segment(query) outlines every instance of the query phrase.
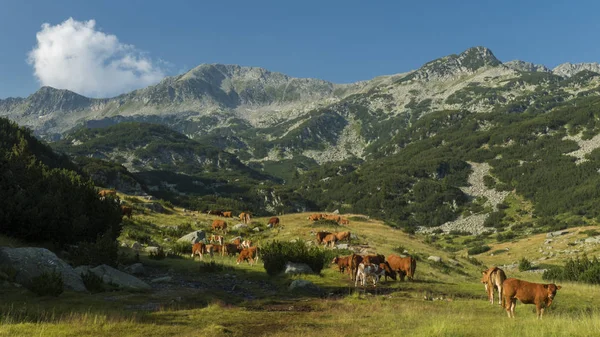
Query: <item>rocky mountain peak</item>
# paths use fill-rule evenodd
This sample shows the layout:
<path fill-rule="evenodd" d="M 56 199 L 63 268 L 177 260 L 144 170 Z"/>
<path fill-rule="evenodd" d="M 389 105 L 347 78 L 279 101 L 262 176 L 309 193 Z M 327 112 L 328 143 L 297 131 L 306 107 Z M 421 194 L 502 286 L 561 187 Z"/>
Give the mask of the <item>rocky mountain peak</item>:
<path fill-rule="evenodd" d="M 512 60 L 514 61 L 505 62 L 504 65 L 512 69 L 520 71 L 529 72 L 551 72 L 551 70 L 545 66 L 543 65 L 536 64 L 519 60 Z"/>
<path fill-rule="evenodd" d="M 579 63 L 573 64 L 568 62 L 559 65 L 552 70 L 555 75 L 566 77 L 570 77 L 584 70 L 595 72 L 600 74 L 600 64 L 596 62 L 590 63 Z"/>

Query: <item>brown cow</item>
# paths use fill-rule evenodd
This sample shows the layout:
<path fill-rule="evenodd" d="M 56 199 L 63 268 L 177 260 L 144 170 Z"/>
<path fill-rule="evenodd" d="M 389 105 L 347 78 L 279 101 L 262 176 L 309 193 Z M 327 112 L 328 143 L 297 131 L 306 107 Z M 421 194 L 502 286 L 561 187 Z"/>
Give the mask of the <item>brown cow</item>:
<path fill-rule="evenodd" d="M 524 304 L 536 304 L 537 319 L 541 319 L 543 315 L 544 309 L 550 306 L 556 294 L 557 290 L 559 290 L 563 287 L 552 284 L 545 284 L 533 283 L 513 278 L 508 278 L 503 283 L 502 296 L 502 305 L 507 312 L 508 316 L 514 318 L 514 311 L 517 299 Z"/>
<path fill-rule="evenodd" d="M 347 219 L 342 218 L 339 222 L 340 225 L 347 225 L 349 224 L 349 220 Z"/>
<path fill-rule="evenodd" d="M 244 248 L 240 253 L 240 254 L 237 259 L 237 262 L 238 266 L 241 262 L 245 261 L 248 261 L 250 265 L 253 265 L 258 259 L 258 248 L 256 247 L 251 247 L 249 248 Z"/>
<path fill-rule="evenodd" d="M 343 232 L 339 232 L 335 233 L 336 236 L 338 241 L 342 241 L 345 240 L 350 241 L 351 236 L 351 232 L 347 231 Z"/>
<path fill-rule="evenodd" d="M 217 243 L 221 245 L 225 244 L 224 243 L 224 237 L 219 235 L 214 235 L 214 234 L 210 236 L 209 242 L 213 243 Z"/>
<path fill-rule="evenodd" d="M 385 281 L 387 281 L 388 276 L 394 280 L 397 280 L 396 272 L 393 270 L 387 261 L 383 262 L 385 263 L 380 263 L 379 265 L 381 269 L 385 270 Z"/>
<path fill-rule="evenodd" d="M 241 246 L 242 242 L 241 238 L 238 237 L 234 239 L 231 242 L 231 243 L 236 245 L 237 246 Z"/>
<path fill-rule="evenodd" d="M 416 270 L 416 260 L 412 257 L 402 257 L 392 254 L 387 257 L 387 260 L 391 268 L 399 274 L 401 280 L 404 281 L 405 276 L 407 276 L 409 280 L 413 281 L 414 274 Z"/>
<path fill-rule="evenodd" d="M 222 216 L 225 217 L 231 218 L 232 216 L 232 211 L 225 211 L 227 212 L 222 212 Z"/>
<path fill-rule="evenodd" d="M 206 246 L 204 243 L 200 242 L 193 244 L 192 249 L 192 253 L 191 257 L 193 258 L 196 256 L 194 255 L 199 255 L 202 260 L 203 258 L 203 254 L 207 253 L 206 252 Z"/>
<path fill-rule="evenodd" d="M 310 215 L 307 219 L 313 221 L 317 221 L 323 218 L 323 215 L 321 214 L 314 214 Z"/>
<path fill-rule="evenodd" d="M 329 234 L 325 236 L 322 241 L 324 243 L 326 247 L 331 246 L 332 248 L 334 247 L 337 240 L 337 238 L 335 234 Z"/>
<path fill-rule="evenodd" d="M 227 227 L 227 223 L 223 220 L 215 220 L 217 219 L 213 220 L 212 227 L 213 230 L 221 230 L 226 233 Z"/>
<path fill-rule="evenodd" d="M 316 242 L 317 244 L 321 244 L 326 236 L 331 234 L 330 232 L 320 231 L 316 233 Z"/>
<path fill-rule="evenodd" d="M 496 267 L 492 267 L 482 272 L 482 277 L 481 281 L 485 286 L 486 291 L 488 295 L 488 298 L 491 304 L 494 304 L 494 289 L 498 289 L 499 305 L 501 305 L 502 284 L 506 279 L 506 275 L 503 270 Z"/>
<path fill-rule="evenodd" d="M 337 215 L 327 215 L 324 217 L 328 220 L 331 220 L 339 223 L 341 219 L 341 217 Z"/>
<path fill-rule="evenodd" d="M 385 263 L 385 256 L 380 254 L 376 255 L 367 255 L 363 257 L 363 262 L 365 265 L 369 264 L 373 264 L 378 265 L 382 263 Z"/>
<path fill-rule="evenodd" d="M 359 264 L 361 264 L 363 261 L 363 256 L 355 254 L 352 254 L 351 257 L 351 262 L 350 266 L 351 272 L 351 280 L 355 280 L 355 279 Z"/>
<path fill-rule="evenodd" d="M 127 206 L 122 205 L 121 208 L 122 216 L 127 216 L 130 220 L 132 216 L 133 207 Z"/>
<path fill-rule="evenodd" d="M 239 254 L 239 246 L 234 244 L 225 244 L 224 246 L 223 244 L 222 255 L 223 256 L 225 255 L 232 256 L 230 255 L 235 256 L 238 252 Z"/>
<path fill-rule="evenodd" d="M 331 264 L 337 264 L 340 273 L 344 273 L 346 269 L 350 270 L 352 256 L 350 254 L 349 256 L 337 257 L 337 256 L 332 260 Z"/>
<path fill-rule="evenodd" d="M 207 215 L 214 215 L 221 216 L 223 215 L 222 211 L 218 210 L 208 210 L 207 213 Z"/>
<path fill-rule="evenodd" d="M 246 224 L 250 223 L 250 219 L 251 215 L 249 212 L 243 212 L 239 214 L 239 218 L 242 223 Z"/>
<path fill-rule="evenodd" d="M 272 225 L 273 228 L 277 227 L 279 225 L 280 221 L 281 220 L 277 217 L 271 217 L 269 220 L 267 225 Z"/>
<path fill-rule="evenodd" d="M 105 190 L 100 190 L 98 193 L 101 198 L 102 199 L 103 199 L 107 196 L 117 197 L 117 193 L 115 189 L 103 189 Z"/>
<path fill-rule="evenodd" d="M 211 258 L 213 257 L 213 253 L 217 253 L 221 254 L 223 251 L 223 247 L 222 245 L 214 244 L 208 244 L 205 246 L 207 251 L 208 253 L 209 251 Z"/>

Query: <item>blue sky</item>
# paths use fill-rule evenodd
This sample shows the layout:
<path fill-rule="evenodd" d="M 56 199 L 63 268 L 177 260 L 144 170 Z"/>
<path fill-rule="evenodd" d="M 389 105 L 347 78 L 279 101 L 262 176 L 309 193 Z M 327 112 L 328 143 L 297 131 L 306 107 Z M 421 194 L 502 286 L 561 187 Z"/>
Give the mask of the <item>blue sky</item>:
<path fill-rule="evenodd" d="M 600 9 L 600 2 L 590 1 L 506 1 L 382 1 L 378 2 L 356 1 L 189 1 L 24 1 L 0 0 L 0 98 L 29 95 L 46 82 L 94 96 L 112 95 L 152 83 L 164 75 L 178 74 L 202 63 L 219 63 L 258 66 L 297 77 L 313 77 L 341 83 L 370 79 L 376 76 L 412 70 L 433 59 L 479 45 L 488 46 L 501 61 L 520 59 L 553 67 L 564 62 L 600 62 L 600 47 L 595 38 L 600 26 L 597 14 Z M 39 48 L 38 63 L 27 62 L 29 52 L 37 46 L 36 36 L 44 22 L 49 24 L 48 37 L 55 33 L 51 28 L 70 18 L 79 23 L 95 20 L 95 25 L 85 28 L 101 35 L 114 35 L 120 44 L 111 47 L 119 52 L 100 62 L 120 61 L 113 67 L 117 74 L 105 73 L 104 66 L 86 71 L 85 61 L 72 69 L 69 62 L 45 63 L 52 43 Z M 95 46 L 84 41 L 87 58 L 95 59 L 88 54 L 97 50 Z M 148 61 L 152 67 L 142 76 L 138 74 Z M 67 34 L 66 43 L 61 49 L 73 47 Z M 130 64 L 132 54 L 137 63 Z"/>

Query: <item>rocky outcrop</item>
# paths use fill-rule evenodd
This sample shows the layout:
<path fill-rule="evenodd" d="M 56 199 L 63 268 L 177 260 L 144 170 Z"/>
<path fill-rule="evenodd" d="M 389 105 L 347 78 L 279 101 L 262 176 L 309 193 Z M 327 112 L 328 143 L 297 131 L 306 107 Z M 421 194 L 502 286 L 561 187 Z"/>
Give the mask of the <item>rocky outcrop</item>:
<path fill-rule="evenodd" d="M 573 64 L 568 62 L 559 65 L 551 71 L 556 75 L 566 77 L 570 77 L 582 71 L 586 70 L 594 72 L 600 74 L 600 64 L 595 62 L 593 63 L 579 63 Z"/>
<path fill-rule="evenodd" d="M 296 263 L 290 262 L 288 261 L 285 266 L 284 273 L 285 274 L 312 274 L 314 273 L 312 269 L 307 264 L 303 263 Z"/>
<path fill-rule="evenodd" d="M 207 240 L 206 239 L 206 235 L 204 231 L 200 230 L 198 231 L 194 231 L 185 235 L 177 240 L 179 242 L 188 242 L 192 244 Z"/>
<path fill-rule="evenodd" d="M 503 63 L 505 67 L 506 66 L 512 69 L 525 72 L 551 72 L 551 70 L 545 66 L 543 65 L 536 64 L 519 60 L 514 60 L 507 62 Z"/>
<path fill-rule="evenodd" d="M 90 272 L 101 278 L 104 283 L 114 285 L 121 289 L 131 291 L 148 291 L 152 289 L 148 284 L 133 276 L 126 273 L 120 271 L 107 265 L 101 265 L 94 268 L 89 269 L 89 273 Z"/>
<path fill-rule="evenodd" d="M 5 247 L 0 249 L 0 266 L 5 266 L 16 271 L 15 282 L 27 286 L 31 283 L 32 279 L 44 273 L 57 272 L 61 274 L 65 290 L 71 290 L 81 292 L 87 291 L 79 274 L 68 264 L 59 258 L 52 252 L 44 248 L 31 247 L 17 248 L 11 248 Z"/>

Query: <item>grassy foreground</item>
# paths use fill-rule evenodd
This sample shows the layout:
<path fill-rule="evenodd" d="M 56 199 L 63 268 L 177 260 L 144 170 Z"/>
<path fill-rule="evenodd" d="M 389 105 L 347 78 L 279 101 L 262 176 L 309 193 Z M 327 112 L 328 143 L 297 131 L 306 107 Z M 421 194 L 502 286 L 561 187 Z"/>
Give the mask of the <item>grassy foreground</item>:
<path fill-rule="evenodd" d="M 0 336 L 355 336 L 600 336 L 600 287 L 579 284 L 563 284 L 551 308 L 547 310 L 543 320 L 536 319 L 534 306 L 517 303 L 516 319 L 510 320 L 500 306 L 487 303 L 483 286 L 479 283 L 480 271 L 488 266 L 514 262 L 524 255 L 531 259 L 543 241 L 543 235 L 495 245 L 494 250 L 509 247 L 509 253 L 492 256 L 485 254 L 477 257 L 484 264 L 466 258 L 464 252 L 449 253 L 424 242 L 423 237 L 413 236 L 391 229 L 380 222 L 366 218 L 332 230 L 350 230 L 359 236 L 357 243 L 369 250 L 387 255 L 402 248 L 419 257 L 415 282 L 388 281 L 380 283 L 376 289 L 355 289 L 348 276 L 340 274 L 333 268 L 327 268 L 319 275 L 268 278 L 262 266 L 236 265 L 233 258 L 215 258 L 223 270 L 206 272 L 198 268 L 202 264 L 187 257 L 154 261 L 142 254 L 142 262 L 155 276 L 170 275 L 175 279 L 170 284 L 153 286 L 152 293 L 113 292 L 94 294 L 63 293 L 59 298 L 37 297 L 23 288 L 0 288 Z M 321 229 L 306 221 L 307 213 L 281 216 L 283 229 L 263 231 L 252 236 L 259 243 L 272 240 L 312 239 L 311 232 Z M 201 214 L 185 214 L 177 208 L 171 215 L 135 214 L 135 223 L 151 222 L 158 230 L 148 235 L 157 235 L 161 227 L 189 223 L 196 229 L 206 229 L 212 218 Z M 286 288 L 297 278 L 308 279 L 326 291 L 324 296 L 292 293 Z M 540 273 L 522 272 L 506 270 L 508 276 L 541 283 Z M 436 264 L 426 259 L 431 254 L 456 263 Z M 578 230 L 572 230 L 570 240 L 578 237 Z M 265 218 L 257 218 L 256 223 L 267 223 Z M 14 246 L 20 243 L 4 241 Z"/>

